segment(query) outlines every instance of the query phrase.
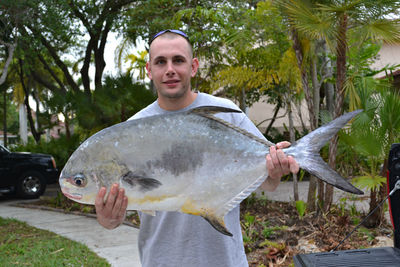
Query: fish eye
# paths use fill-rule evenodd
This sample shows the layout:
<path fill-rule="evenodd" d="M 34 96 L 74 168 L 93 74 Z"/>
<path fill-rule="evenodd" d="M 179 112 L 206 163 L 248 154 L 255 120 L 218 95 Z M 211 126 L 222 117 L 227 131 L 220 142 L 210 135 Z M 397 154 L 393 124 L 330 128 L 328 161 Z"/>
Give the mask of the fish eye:
<path fill-rule="evenodd" d="M 86 185 L 86 179 L 84 175 L 82 174 L 78 174 L 73 178 L 73 182 L 76 186 L 81 187 Z"/>

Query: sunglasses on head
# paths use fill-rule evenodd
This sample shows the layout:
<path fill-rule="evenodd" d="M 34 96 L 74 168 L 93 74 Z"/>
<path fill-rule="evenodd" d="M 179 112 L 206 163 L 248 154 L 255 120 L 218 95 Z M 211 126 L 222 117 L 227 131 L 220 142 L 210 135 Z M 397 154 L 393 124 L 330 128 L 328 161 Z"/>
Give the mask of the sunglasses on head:
<path fill-rule="evenodd" d="M 171 29 L 169 29 L 161 31 L 156 34 L 150 39 L 149 45 L 150 47 L 150 45 L 156 38 L 165 33 L 168 32 L 174 33 L 179 35 L 183 37 L 188 41 L 189 41 L 189 38 L 186 33 L 183 32 L 183 31 Z"/>

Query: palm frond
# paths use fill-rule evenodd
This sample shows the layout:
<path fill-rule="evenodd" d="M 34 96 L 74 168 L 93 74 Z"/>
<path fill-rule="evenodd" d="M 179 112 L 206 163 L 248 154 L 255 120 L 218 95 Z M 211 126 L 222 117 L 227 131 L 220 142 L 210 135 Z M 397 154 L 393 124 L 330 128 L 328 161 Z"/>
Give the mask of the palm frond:
<path fill-rule="evenodd" d="M 363 0 L 354 0 L 352 1 L 332 1 L 331 5 L 317 3 L 319 4 L 317 4 L 319 10 L 323 12 L 339 14 L 347 13 L 351 13 L 357 10 L 357 7 L 361 5 Z"/>
<path fill-rule="evenodd" d="M 368 190 L 376 190 L 380 188 L 381 186 L 385 184 L 386 180 L 386 178 L 385 177 L 369 174 L 367 172 L 367 174 L 363 176 L 359 176 L 353 179 L 353 181 L 352 181 L 355 186 L 359 188 L 364 188 Z"/>
<path fill-rule="evenodd" d="M 287 13 L 292 26 L 296 28 L 300 32 L 306 35 L 312 39 L 331 39 L 336 33 L 336 27 L 332 27 L 332 25 L 335 25 L 335 18 L 330 14 L 326 13 L 322 13 L 317 9 L 306 5 L 304 1 L 298 0 L 292 0 L 284 3 L 283 5 Z"/>
<path fill-rule="evenodd" d="M 392 91 L 387 91 L 383 96 L 383 104 L 379 112 L 379 116 L 381 123 L 381 130 L 385 130 L 383 134 L 386 139 L 388 139 L 388 143 L 392 143 L 397 141 L 400 137 L 400 94 L 396 92 Z"/>
<path fill-rule="evenodd" d="M 390 44 L 394 44 L 400 42 L 400 25 L 399 21 L 395 21 L 383 19 L 378 19 L 380 20 L 370 21 L 366 22 L 365 24 L 360 27 L 364 28 L 369 37 L 374 40 L 381 40 L 386 42 Z"/>

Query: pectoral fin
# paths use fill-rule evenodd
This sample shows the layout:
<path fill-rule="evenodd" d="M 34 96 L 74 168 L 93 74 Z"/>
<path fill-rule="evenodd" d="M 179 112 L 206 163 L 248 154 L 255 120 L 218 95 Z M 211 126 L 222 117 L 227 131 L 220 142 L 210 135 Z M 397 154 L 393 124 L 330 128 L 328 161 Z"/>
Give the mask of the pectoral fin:
<path fill-rule="evenodd" d="M 227 229 L 225 225 L 225 223 L 223 217 L 219 217 L 219 218 L 212 216 L 203 216 L 204 219 L 211 224 L 212 227 L 221 233 L 228 236 L 233 236 Z"/>
<path fill-rule="evenodd" d="M 162 185 L 161 182 L 156 179 L 152 178 L 150 178 L 140 175 L 138 175 L 130 171 L 121 177 L 121 183 L 123 183 L 129 187 L 134 187 L 139 186 L 139 190 L 145 192 L 152 190 Z"/>

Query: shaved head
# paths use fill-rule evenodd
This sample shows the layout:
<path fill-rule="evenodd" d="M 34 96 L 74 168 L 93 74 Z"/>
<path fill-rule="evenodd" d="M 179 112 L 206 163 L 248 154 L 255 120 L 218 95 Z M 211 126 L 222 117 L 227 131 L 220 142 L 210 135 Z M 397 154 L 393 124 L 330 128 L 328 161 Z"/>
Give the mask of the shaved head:
<path fill-rule="evenodd" d="M 178 34 L 171 32 L 165 32 L 154 39 L 151 43 L 149 50 L 149 59 L 151 62 L 151 54 L 154 41 L 155 42 L 159 39 L 165 39 L 172 40 L 174 39 L 181 38 L 185 40 L 187 44 L 188 52 L 189 50 L 189 54 L 193 59 L 193 50 L 192 46 L 187 39 Z"/>

